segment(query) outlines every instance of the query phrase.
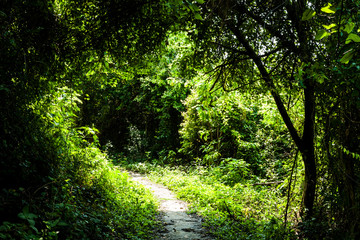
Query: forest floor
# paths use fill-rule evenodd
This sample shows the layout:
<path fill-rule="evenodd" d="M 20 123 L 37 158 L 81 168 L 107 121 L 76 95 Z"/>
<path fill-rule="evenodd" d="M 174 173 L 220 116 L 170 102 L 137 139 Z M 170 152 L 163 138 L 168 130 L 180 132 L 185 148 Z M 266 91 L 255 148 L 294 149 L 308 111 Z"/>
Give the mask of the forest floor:
<path fill-rule="evenodd" d="M 158 234 L 157 239 L 166 239 L 170 240 L 185 239 L 197 240 L 198 239 L 212 239 L 206 233 L 206 232 L 202 226 L 202 219 L 198 216 L 194 214 L 187 214 L 188 208 L 187 203 L 176 198 L 175 194 L 168 189 L 164 186 L 155 183 L 149 180 L 146 176 L 136 173 L 130 172 L 130 175 L 133 181 L 135 181 L 143 185 L 152 192 L 155 197 L 159 200 L 159 208 L 161 219 L 163 223 L 164 227 Z"/>

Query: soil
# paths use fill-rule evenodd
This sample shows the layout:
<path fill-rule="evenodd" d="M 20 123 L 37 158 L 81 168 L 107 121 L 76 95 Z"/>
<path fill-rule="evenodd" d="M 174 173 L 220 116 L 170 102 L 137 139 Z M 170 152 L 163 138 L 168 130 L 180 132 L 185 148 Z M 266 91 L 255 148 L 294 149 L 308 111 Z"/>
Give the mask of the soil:
<path fill-rule="evenodd" d="M 202 226 L 202 220 L 199 216 L 195 215 L 191 215 L 187 214 L 188 206 L 186 202 L 177 199 L 174 193 L 173 193 L 168 189 L 164 186 L 150 181 L 146 176 L 136 173 L 130 173 L 132 180 L 138 182 L 148 188 L 159 201 L 159 208 L 161 219 L 163 223 L 164 227 L 158 234 L 157 240 L 168 239 L 168 240 L 189 239 L 193 240 L 204 239 L 212 239 L 206 233 Z"/>

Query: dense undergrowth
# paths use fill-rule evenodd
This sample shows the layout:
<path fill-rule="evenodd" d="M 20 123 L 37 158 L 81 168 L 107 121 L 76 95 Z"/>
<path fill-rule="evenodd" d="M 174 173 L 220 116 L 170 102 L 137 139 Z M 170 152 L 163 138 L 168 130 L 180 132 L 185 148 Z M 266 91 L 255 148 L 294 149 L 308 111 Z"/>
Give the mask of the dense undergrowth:
<path fill-rule="evenodd" d="M 205 220 L 205 225 L 211 234 L 212 234 L 218 239 L 296 239 L 295 222 L 294 217 L 285 227 L 284 218 L 286 206 L 286 198 L 284 193 L 285 183 L 269 186 L 259 186 L 241 178 L 241 168 L 224 170 L 223 166 L 206 168 L 202 167 L 166 167 L 146 162 L 127 165 L 125 167 L 138 172 L 145 173 L 153 180 L 163 184 L 176 193 L 178 197 L 191 203 L 191 212 L 195 212 L 201 215 Z"/>
<path fill-rule="evenodd" d="M 133 165 L 136 170 L 150 172 L 154 179 L 167 185 L 185 199 L 193 203 L 194 210 L 202 214 L 214 235 L 224 239 L 291 239 L 295 233 L 297 239 L 359 239 L 360 229 L 360 122 L 359 1 L 343 1 L 337 4 L 326 1 L 276 1 L 155 1 L 125 0 L 121 1 L 27 0 L 0 1 L 0 239 L 151 239 L 155 226 L 156 204 L 148 192 L 130 182 L 127 176 L 114 166 L 107 153 L 113 152 L 121 154 L 114 160 L 128 165 L 132 162 L 148 161 L 157 165 Z"/>
<path fill-rule="evenodd" d="M 8 144 L 2 146 L 2 166 L 10 163 L 4 160 L 13 158 L 13 164 L 18 171 L 8 172 L 5 167 L 1 168 L 2 180 L 14 179 L 14 181 L 3 182 L 0 197 L 1 222 L 0 229 L 0 239 L 151 239 L 157 225 L 156 214 L 157 205 L 150 193 L 142 187 L 130 181 L 127 174 L 122 172 L 109 161 L 107 155 L 100 151 L 95 129 L 88 127 L 77 127 L 74 123 L 80 102 L 76 93 L 68 88 L 62 88 L 56 92 L 43 98 L 37 102 L 27 106 L 30 118 L 22 124 L 22 129 L 11 129 L 13 133 L 17 130 L 25 132 L 24 138 L 16 139 L 8 135 L 3 135 L 3 142 Z M 17 144 L 17 156 L 8 151 Z M 8 122 L 17 112 L 13 115 L 3 116 Z M 33 153 L 27 155 L 25 149 Z"/>

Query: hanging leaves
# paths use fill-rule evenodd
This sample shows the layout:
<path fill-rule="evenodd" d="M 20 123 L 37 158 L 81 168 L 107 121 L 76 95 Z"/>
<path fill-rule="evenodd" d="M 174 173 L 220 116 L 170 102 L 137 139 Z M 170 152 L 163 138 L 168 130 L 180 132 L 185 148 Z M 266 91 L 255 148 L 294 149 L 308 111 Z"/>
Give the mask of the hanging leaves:
<path fill-rule="evenodd" d="M 318 31 L 315 37 L 316 40 L 321 40 L 321 39 L 330 35 L 330 33 L 329 33 L 324 29 L 322 29 Z"/>
<path fill-rule="evenodd" d="M 352 33 L 352 31 L 355 26 L 355 24 L 351 22 L 349 23 L 347 23 L 344 28 L 343 30 L 349 34 L 351 31 Z"/>
<path fill-rule="evenodd" d="M 195 16 L 195 19 L 199 20 L 203 20 L 202 16 L 198 13 L 195 13 L 194 18 Z"/>
<path fill-rule="evenodd" d="M 326 6 L 321 8 L 321 11 L 327 13 L 331 14 L 335 13 L 336 10 L 333 6 L 332 8 L 332 4 L 328 3 Z"/>
<path fill-rule="evenodd" d="M 355 51 L 356 50 L 352 49 L 350 50 L 346 53 L 345 54 L 340 60 L 341 63 L 348 64 L 349 62 L 352 58 L 355 52 Z"/>
<path fill-rule="evenodd" d="M 316 15 L 316 11 L 315 11 L 311 9 L 307 9 L 307 11 L 306 9 L 302 16 L 302 19 L 300 20 L 305 21 L 310 20 L 312 18 Z"/>
<path fill-rule="evenodd" d="M 359 36 L 356 34 L 349 34 L 349 36 L 347 38 L 345 43 L 347 44 L 351 42 L 358 42 L 356 43 L 360 42 L 360 36 Z"/>
<path fill-rule="evenodd" d="M 355 23 L 351 22 L 346 23 L 341 26 L 339 26 L 340 30 L 341 30 L 346 33 L 349 34 L 345 40 L 345 44 L 355 43 L 359 43 L 360 41 L 360 36 L 350 32 L 352 32 L 355 26 Z M 338 32 L 338 29 L 334 28 L 338 25 L 334 23 L 332 23 L 328 25 L 322 25 L 325 29 L 318 30 L 315 37 L 316 40 L 320 40 L 330 35 L 335 32 Z M 346 52 L 345 53 L 340 60 L 341 63 L 348 64 L 349 62 L 353 57 L 356 51 L 353 49 L 351 49 Z M 333 5 L 329 3 L 328 2 L 326 6 L 321 8 L 321 11 L 328 14 L 333 14 L 336 12 L 336 8 L 332 6 Z M 303 15 L 303 19 L 307 17 L 305 13 L 309 14 L 309 10 L 305 11 Z M 359 32 L 360 28 L 358 31 Z"/>
<path fill-rule="evenodd" d="M 337 25 L 333 23 L 334 24 L 326 25 L 322 25 L 324 28 L 329 30 L 334 27 L 338 26 Z"/>

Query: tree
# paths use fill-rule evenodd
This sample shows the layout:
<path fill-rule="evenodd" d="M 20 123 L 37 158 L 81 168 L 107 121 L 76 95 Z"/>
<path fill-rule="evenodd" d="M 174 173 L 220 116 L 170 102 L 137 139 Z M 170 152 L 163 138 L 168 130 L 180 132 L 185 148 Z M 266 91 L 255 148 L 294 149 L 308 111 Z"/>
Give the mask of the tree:
<path fill-rule="evenodd" d="M 162 3 L 166 1 L 124 1 L 112 0 L 108 1 L 28 0 L 5 0 L 0 2 L 0 154 L 0 238 L 13 239 L 94 238 L 98 239 L 147 237 L 148 233 L 145 229 L 151 230 L 153 221 L 148 222 L 156 209 L 142 201 L 143 192 L 130 186 L 126 176 L 112 171 L 111 166 L 97 147 L 97 140 L 94 129 L 77 125 L 75 121 L 80 100 L 81 87 L 87 84 L 86 74 L 99 66 L 109 68 L 107 58 L 111 54 L 124 71 L 129 64 L 137 64 L 144 54 L 158 48 L 166 34 L 171 22 L 170 10 Z M 120 187 L 121 184 L 129 185 L 129 189 Z M 146 214 L 143 218 L 133 213 Z M 141 206 L 144 211 L 136 211 Z M 105 82 L 110 79 L 99 79 Z"/>
<path fill-rule="evenodd" d="M 311 216 L 313 212 L 317 179 L 317 172 L 314 137 L 315 131 L 315 121 L 316 93 L 319 86 L 314 76 L 310 74 L 310 69 L 316 61 L 317 55 L 315 50 L 317 45 L 311 32 L 314 23 L 307 21 L 307 14 L 310 8 L 318 9 L 322 2 L 301 1 L 238 1 L 227 0 L 223 1 L 208 1 L 201 5 L 201 13 L 203 20 L 196 20 L 196 31 L 193 36 L 199 47 L 205 62 L 209 65 L 215 66 L 212 71 L 215 82 L 220 82 L 225 86 L 230 85 L 238 89 L 250 89 L 246 87 L 260 86 L 265 91 L 269 91 L 273 98 L 285 124 L 302 157 L 305 167 L 305 179 L 303 193 L 303 213 L 307 216 Z M 294 110 L 290 106 L 296 101 L 301 101 L 304 114 L 301 120 L 295 120 Z"/>
<path fill-rule="evenodd" d="M 312 74 L 318 75 L 320 87 L 318 93 L 317 116 L 319 129 L 318 134 L 321 140 L 321 151 L 318 155 L 319 163 L 324 166 L 319 166 L 322 176 L 327 176 L 323 184 L 321 194 L 325 198 L 330 196 L 331 215 L 336 217 L 336 222 L 340 228 L 346 229 L 348 236 L 352 239 L 356 239 L 359 232 L 359 200 L 360 194 L 359 181 L 360 173 L 359 154 L 360 150 L 359 146 L 360 124 L 359 126 L 360 110 L 359 91 L 360 93 L 359 78 L 360 69 L 358 52 L 360 47 L 359 24 L 359 1 L 341 1 L 336 8 L 329 3 L 322 7 L 320 13 L 316 15 L 317 20 L 323 23 L 318 29 L 315 37 L 321 44 L 322 51 L 318 53 L 320 62 L 323 67 L 316 67 L 317 71 Z"/>
<path fill-rule="evenodd" d="M 28 1 L 1 1 L 0 6 L 0 32 L 1 36 L 0 67 L 0 88 L 2 100 L 1 113 L 1 142 L 13 143 L 2 145 L 2 157 L 1 166 L 7 166 L 19 160 L 19 166 L 25 165 L 20 162 L 28 160 L 19 157 L 16 161 L 10 160 L 15 156 L 12 151 L 14 147 L 32 144 L 22 144 L 23 135 L 31 136 L 32 128 L 26 126 L 28 121 L 16 121 L 12 119 L 33 119 L 32 113 L 28 110 L 29 105 L 35 102 L 58 87 L 67 86 L 73 89 L 83 84 L 87 80 L 84 76 L 91 68 L 99 66 L 102 62 L 106 63 L 106 55 L 112 55 L 123 70 L 131 63 L 138 63 L 146 53 L 155 49 L 161 45 L 161 40 L 165 38 L 167 31 L 171 25 L 171 9 L 165 6 L 164 2 L 154 1 L 118 1 L 114 0 L 100 1 L 65 1 L 61 0 L 51 1 L 44 0 Z M 25 134 L 22 129 L 28 130 Z"/>

